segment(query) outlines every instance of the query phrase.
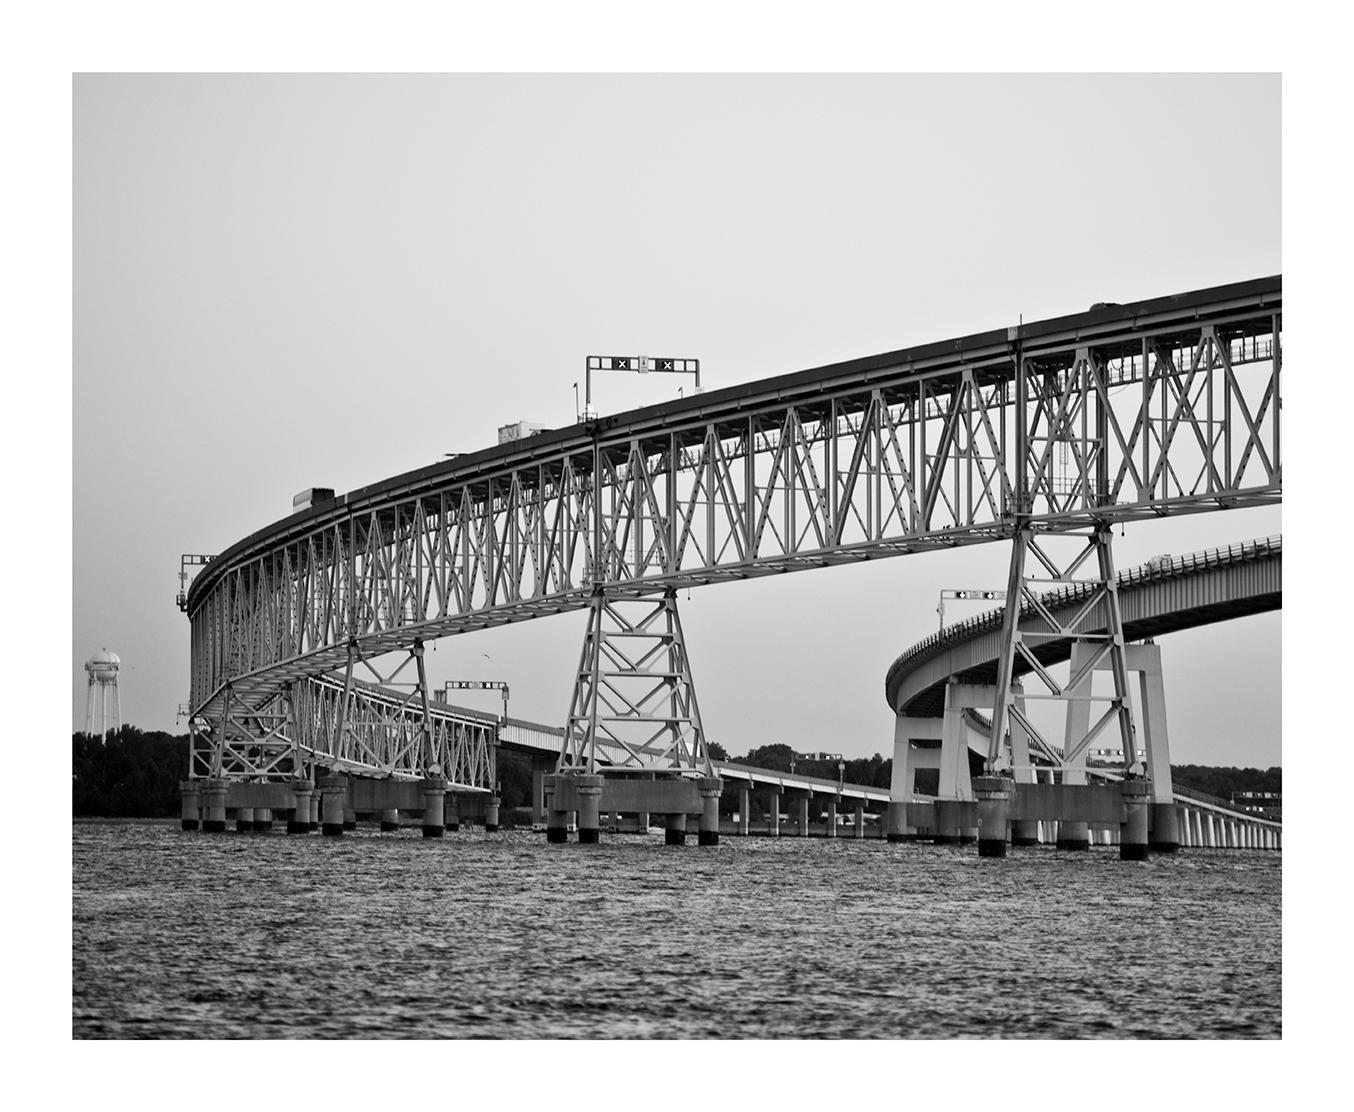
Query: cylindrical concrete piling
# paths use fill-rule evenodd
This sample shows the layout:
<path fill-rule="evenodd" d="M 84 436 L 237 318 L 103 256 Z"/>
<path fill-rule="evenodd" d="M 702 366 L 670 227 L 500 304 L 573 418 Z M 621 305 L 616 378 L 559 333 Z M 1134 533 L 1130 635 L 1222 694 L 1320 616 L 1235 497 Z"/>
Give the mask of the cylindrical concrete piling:
<path fill-rule="evenodd" d="M 198 780 L 186 780 L 180 782 L 181 800 L 181 829 L 186 830 L 199 830 L 201 819 L 201 793 Z"/>
<path fill-rule="evenodd" d="M 273 823 L 273 815 L 271 809 L 267 808 L 255 808 L 253 828 L 254 832 L 267 832 L 271 831 Z"/>
<path fill-rule="evenodd" d="M 453 792 L 446 792 L 444 799 L 444 825 L 447 832 L 454 833 L 458 831 L 460 825 L 459 802 L 458 796 Z"/>
<path fill-rule="evenodd" d="M 722 779 L 718 777 L 699 779 L 697 783 L 702 809 L 698 825 L 698 846 L 713 846 L 719 844 L 719 805 L 723 787 Z"/>
<path fill-rule="evenodd" d="M 484 813 L 484 827 L 486 833 L 493 833 L 499 830 L 499 812 L 502 799 L 497 795 L 490 795 L 486 801 Z"/>
<path fill-rule="evenodd" d="M 1063 850 L 1080 851 L 1089 849 L 1090 844 L 1088 823 L 1084 822 L 1061 820 L 1058 824 L 1058 830 L 1056 840 L 1056 848 Z"/>
<path fill-rule="evenodd" d="M 601 819 L 600 807 L 604 784 L 604 777 L 597 775 L 576 775 L 574 779 L 578 796 L 578 839 L 581 844 L 597 844 L 600 840 Z"/>
<path fill-rule="evenodd" d="M 352 808 L 351 803 L 345 794 L 343 814 L 343 829 L 346 831 L 355 831 L 357 826 L 357 818 L 355 810 Z"/>
<path fill-rule="evenodd" d="M 321 796 L 321 834 L 328 837 L 338 837 L 344 833 L 344 811 L 347 793 L 347 785 L 346 778 L 339 776 L 326 776 L 320 781 L 319 788 Z"/>
<path fill-rule="evenodd" d="M 809 817 L 809 805 L 810 797 L 805 794 L 798 802 L 798 825 L 797 836 L 802 837 L 807 837 L 808 833 Z"/>
<path fill-rule="evenodd" d="M 888 802 L 886 813 L 886 837 L 889 842 L 901 842 L 908 839 L 908 828 L 906 818 L 906 802 L 896 800 Z M 858 826 L 860 821 L 858 817 Z"/>
<path fill-rule="evenodd" d="M 740 789 L 739 804 L 739 834 L 743 836 L 749 835 L 750 829 L 750 811 L 751 795 L 749 787 L 743 785 Z"/>
<path fill-rule="evenodd" d="M 667 815 L 665 827 L 665 845 L 678 846 L 685 844 L 687 820 L 686 813 L 674 812 Z"/>
<path fill-rule="evenodd" d="M 934 802 L 935 826 L 934 843 L 939 844 L 958 844 L 962 841 L 960 826 L 961 804 L 959 800 L 946 800 L 938 799 Z"/>
<path fill-rule="evenodd" d="M 236 808 L 235 828 L 237 833 L 252 833 L 254 828 L 254 808 Z"/>
<path fill-rule="evenodd" d="M 1124 818 L 1120 825 L 1120 860 L 1145 860 L 1148 855 L 1148 830 L 1150 814 L 1150 802 L 1151 784 L 1146 780 L 1124 780 L 1120 786 L 1124 810 Z"/>
<path fill-rule="evenodd" d="M 439 838 L 443 836 L 445 828 L 444 810 L 447 781 L 440 777 L 424 778 L 421 784 L 423 801 L 422 834 L 424 838 Z"/>
<path fill-rule="evenodd" d="M 226 831 L 226 799 L 228 783 L 225 779 L 211 778 L 202 781 L 203 814 L 202 831 L 209 833 L 221 833 Z"/>
<path fill-rule="evenodd" d="M 1011 835 L 1010 844 L 1014 847 L 1027 847 L 1039 845 L 1039 822 L 1035 820 L 1012 820 L 1010 824 Z"/>
<path fill-rule="evenodd" d="M 827 837 L 836 837 L 837 833 L 837 797 L 832 797 L 828 804 L 826 833 Z"/>
<path fill-rule="evenodd" d="M 559 844 L 566 843 L 568 839 L 568 826 L 569 812 L 562 810 L 556 810 L 551 806 L 546 809 L 546 826 L 547 844 Z"/>
<path fill-rule="evenodd" d="M 768 836 L 775 837 L 780 837 L 780 814 L 781 792 L 777 790 L 770 793 L 768 807 Z"/>
<path fill-rule="evenodd" d="M 864 808 L 863 803 L 858 802 L 855 807 L 854 820 L 854 837 L 858 839 L 863 839 L 864 835 Z"/>
<path fill-rule="evenodd" d="M 288 820 L 287 830 L 288 834 L 299 834 L 308 833 L 310 829 L 310 801 L 314 786 L 313 782 L 309 780 L 300 779 L 292 781 L 291 785 L 294 803 L 292 818 Z"/>
<path fill-rule="evenodd" d="M 994 776 L 974 777 L 972 783 L 977 804 L 978 832 L 977 837 L 979 857 L 1005 857 L 1007 852 L 1007 833 L 1012 786 L 1012 782 L 1008 777 Z"/>
<path fill-rule="evenodd" d="M 380 819 L 380 830 L 383 832 L 394 832 L 400 830 L 400 821 L 398 808 L 385 808 L 381 810 Z"/>
<path fill-rule="evenodd" d="M 1176 852 L 1180 848 L 1182 828 L 1180 807 L 1173 803 L 1152 803 L 1150 809 L 1148 846 L 1150 851 L 1166 853 Z"/>

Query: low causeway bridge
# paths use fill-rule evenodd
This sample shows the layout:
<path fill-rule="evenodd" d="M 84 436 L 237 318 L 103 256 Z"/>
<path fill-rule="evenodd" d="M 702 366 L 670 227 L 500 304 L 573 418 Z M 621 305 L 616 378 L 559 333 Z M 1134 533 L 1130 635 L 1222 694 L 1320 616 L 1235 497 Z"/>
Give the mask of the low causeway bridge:
<path fill-rule="evenodd" d="M 1057 753 L 1023 712 L 1031 676 L 1068 704 L 1104 703 L 1104 710 L 1062 752 L 1059 789 L 1077 787 L 1075 758 L 1105 729 L 1118 734 L 1124 756 L 1118 805 L 1124 857 L 1145 854 L 1150 817 L 1163 792 L 1138 756 L 1127 679 L 1135 654 L 1125 635 L 1112 552 L 1113 524 L 1280 502 L 1281 277 L 1274 276 L 1008 327 L 748 383 L 577 424 L 453 459 L 314 504 L 208 557 L 180 603 L 190 619 L 192 750 L 184 804 L 197 797 L 204 826 L 223 828 L 226 795 L 287 790 L 296 801 L 319 790 L 338 833 L 348 792 L 383 810 L 421 805 L 429 834 L 441 831 L 446 793 L 494 800 L 496 732 L 437 707 L 424 667 L 424 645 L 432 639 L 583 608 L 590 616 L 553 772 L 547 779 L 549 840 L 564 840 L 573 813 L 581 841 L 595 841 L 603 812 L 665 814 L 670 840 L 684 840 L 687 815 L 697 817 L 701 842 L 718 841 L 718 801 L 726 774 L 710 757 L 677 610 L 678 589 L 979 543 L 1008 542 L 1012 559 L 991 687 L 985 774 L 973 782 L 981 854 L 1005 853 L 1016 786 L 1029 789 L 1029 745 L 1051 763 Z M 1059 686 L 1042 665 L 1040 641 L 1072 641 L 1073 682 Z M 1085 591 L 1074 613 L 1044 612 L 1034 601 L 1048 583 Z M 1113 695 L 1087 694 L 1082 682 L 1097 668 L 1111 673 Z"/>

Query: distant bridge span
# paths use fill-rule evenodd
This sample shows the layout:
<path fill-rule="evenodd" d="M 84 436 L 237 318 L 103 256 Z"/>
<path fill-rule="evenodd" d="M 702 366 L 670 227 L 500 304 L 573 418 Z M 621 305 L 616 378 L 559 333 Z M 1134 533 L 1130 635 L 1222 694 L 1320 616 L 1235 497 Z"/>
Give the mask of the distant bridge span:
<path fill-rule="evenodd" d="M 421 649 L 432 638 L 588 607 L 653 595 L 683 587 L 832 565 L 1123 521 L 1281 501 L 1280 381 L 1281 277 L 1275 276 L 986 332 L 741 385 L 579 424 L 414 471 L 291 515 L 229 547 L 196 577 L 183 603 L 191 621 L 191 705 L 194 719 L 212 724 L 212 775 L 299 776 L 303 759 L 325 768 L 349 761 L 388 775 L 443 775 L 448 767 L 429 727 L 417 746 L 399 734 L 398 748 L 355 756 L 346 697 L 327 715 L 304 713 L 298 693 L 316 681 L 346 675 L 390 652 L 409 652 L 424 720 L 431 715 Z M 649 721 L 699 727 L 693 696 L 688 704 Z M 640 743 L 634 758 L 649 768 L 681 747 L 676 741 L 664 749 Z M 228 773 L 220 747 L 233 744 L 240 767 Z M 592 700 L 600 689 L 594 662 Z"/>
<path fill-rule="evenodd" d="M 1159 566 L 1148 564 L 1118 574 L 1118 592 L 1123 611 L 1124 635 L 1130 641 L 1281 608 L 1282 600 L 1282 538 L 1277 536 L 1173 558 Z M 891 665 L 885 680 L 885 696 L 893 712 L 916 717 L 940 716 L 944 711 L 944 686 L 952 679 L 974 684 L 994 684 L 1000 651 L 1003 610 L 996 610 L 951 626 L 910 648 Z M 1051 615 L 1067 623 L 1089 595 L 1090 587 L 1075 587 L 1047 593 L 1043 599 Z M 1069 638 L 1047 638 L 1032 651 L 1044 666 L 1068 661 L 1073 643 Z M 1018 658 L 1016 674 L 1028 673 L 1032 666 Z M 1021 613 L 1033 613 L 1028 604 Z"/>

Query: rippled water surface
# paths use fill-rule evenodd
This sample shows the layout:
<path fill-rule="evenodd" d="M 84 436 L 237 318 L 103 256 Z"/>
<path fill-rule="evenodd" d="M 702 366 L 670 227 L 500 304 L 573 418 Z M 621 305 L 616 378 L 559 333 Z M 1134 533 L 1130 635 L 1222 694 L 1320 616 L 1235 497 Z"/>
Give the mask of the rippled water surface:
<path fill-rule="evenodd" d="M 1015 850 L 1004 860 L 981 860 L 973 848 L 851 840 L 726 838 L 718 848 L 665 847 L 660 836 L 608 836 L 600 846 L 548 846 L 540 834 L 461 832 L 426 842 L 415 829 L 393 835 L 359 830 L 338 838 L 182 833 L 175 822 L 80 823 L 74 824 L 73 1027 L 75 1037 L 930 1037 L 1278 1037 L 1280 1033 L 1280 857 L 1276 852 L 1188 850 L 1140 864 L 1122 863 L 1113 847 L 1073 855 L 1046 848 Z"/>

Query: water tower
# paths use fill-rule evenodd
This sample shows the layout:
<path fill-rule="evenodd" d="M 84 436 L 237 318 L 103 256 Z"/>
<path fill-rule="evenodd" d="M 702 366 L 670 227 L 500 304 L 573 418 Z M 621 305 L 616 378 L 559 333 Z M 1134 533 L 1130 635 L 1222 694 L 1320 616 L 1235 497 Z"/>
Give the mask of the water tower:
<path fill-rule="evenodd" d="M 105 648 L 94 654 L 84 665 L 88 674 L 88 693 L 86 733 L 91 734 L 96 732 L 96 700 L 99 705 L 98 719 L 101 741 L 105 741 L 110 719 L 108 701 L 110 691 L 112 696 L 112 728 L 116 730 L 121 727 L 117 678 L 120 665 L 119 657 Z"/>

